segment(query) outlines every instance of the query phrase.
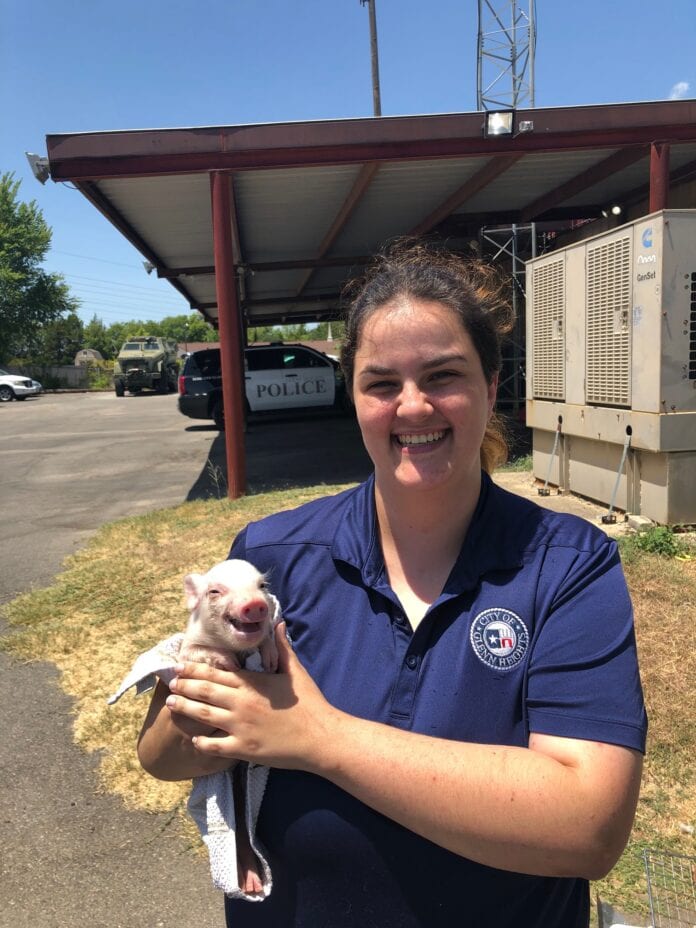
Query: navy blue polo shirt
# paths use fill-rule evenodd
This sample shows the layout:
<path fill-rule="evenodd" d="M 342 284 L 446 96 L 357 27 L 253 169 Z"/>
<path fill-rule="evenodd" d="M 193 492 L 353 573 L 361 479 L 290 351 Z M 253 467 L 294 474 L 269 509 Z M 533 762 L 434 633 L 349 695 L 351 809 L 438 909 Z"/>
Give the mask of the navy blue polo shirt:
<path fill-rule="evenodd" d="M 441 593 L 414 632 L 387 580 L 376 528 L 373 478 L 358 487 L 251 524 L 236 538 L 229 556 L 248 559 L 266 573 L 280 602 L 297 655 L 331 704 L 356 716 L 437 737 L 481 743 L 526 746 L 530 732 L 606 742 L 645 750 L 646 720 L 636 656 L 631 606 L 615 543 L 585 520 L 548 511 L 497 486 L 484 473 L 480 498 L 460 555 Z M 259 904 L 226 900 L 228 925 L 238 928 L 319 928 L 426 928 L 532 926 L 567 928 L 589 924 L 589 894 L 586 880 L 529 876 L 486 867 L 444 850 L 372 810 L 326 780 L 298 771 L 272 770 L 258 823 L 258 836 L 267 848 L 275 882 L 271 898 Z"/>

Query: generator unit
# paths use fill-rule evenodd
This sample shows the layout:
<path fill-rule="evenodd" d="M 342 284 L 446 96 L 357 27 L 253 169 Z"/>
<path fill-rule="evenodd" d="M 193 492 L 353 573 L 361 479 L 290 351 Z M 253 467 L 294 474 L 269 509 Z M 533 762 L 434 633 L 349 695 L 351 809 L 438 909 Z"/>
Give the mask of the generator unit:
<path fill-rule="evenodd" d="M 526 419 L 533 432 L 533 475 L 561 488 L 663 524 L 696 524 L 696 210 L 663 210 L 537 258 L 526 263 L 526 356 L 527 362 Z"/>

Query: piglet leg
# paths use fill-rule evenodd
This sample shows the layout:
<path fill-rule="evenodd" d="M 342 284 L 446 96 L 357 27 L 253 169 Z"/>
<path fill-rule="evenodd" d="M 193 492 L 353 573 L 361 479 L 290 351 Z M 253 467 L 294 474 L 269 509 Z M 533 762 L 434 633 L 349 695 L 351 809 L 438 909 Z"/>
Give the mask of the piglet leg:
<path fill-rule="evenodd" d="M 265 638 L 259 647 L 259 651 L 264 671 L 274 673 L 278 670 L 278 651 L 275 639 L 275 635 L 272 631 L 269 636 Z"/>
<path fill-rule="evenodd" d="M 260 872 L 260 864 L 251 845 L 246 823 L 246 780 L 248 765 L 240 761 L 235 768 L 233 778 L 233 785 L 236 829 L 235 833 L 237 853 L 238 884 L 241 890 L 248 894 L 263 894 L 263 882 Z"/>

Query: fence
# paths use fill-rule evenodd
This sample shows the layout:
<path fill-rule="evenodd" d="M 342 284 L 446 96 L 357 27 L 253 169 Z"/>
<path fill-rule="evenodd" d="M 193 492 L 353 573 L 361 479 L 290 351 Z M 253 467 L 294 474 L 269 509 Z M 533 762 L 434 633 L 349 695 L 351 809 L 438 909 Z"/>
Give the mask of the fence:
<path fill-rule="evenodd" d="M 655 928 L 692 928 L 696 923 L 696 857 L 674 854 L 669 852 L 644 849 L 644 856 L 652 923 Z"/>
<path fill-rule="evenodd" d="M 48 390 L 64 388 L 71 389 L 89 389 L 110 388 L 112 384 L 113 361 L 91 361 L 86 364 L 78 365 L 53 365 L 49 366 L 31 365 L 13 365 L 7 368 L 9 372 L 37 380 Z"/>

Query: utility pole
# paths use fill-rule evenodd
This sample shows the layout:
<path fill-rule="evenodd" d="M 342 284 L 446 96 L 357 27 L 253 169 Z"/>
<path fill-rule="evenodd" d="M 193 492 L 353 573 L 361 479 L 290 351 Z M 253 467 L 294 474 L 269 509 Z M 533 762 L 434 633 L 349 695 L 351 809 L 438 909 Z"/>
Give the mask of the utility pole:
<path fill-rule="evenodd" d="M 374 116 L 381 116 L 381 106 L 378 53 L 375 0 L 359 0 L 362 6 L 368 5 L 370 33 L 371 61 L 373 98 L 373 106 Z"/>

